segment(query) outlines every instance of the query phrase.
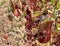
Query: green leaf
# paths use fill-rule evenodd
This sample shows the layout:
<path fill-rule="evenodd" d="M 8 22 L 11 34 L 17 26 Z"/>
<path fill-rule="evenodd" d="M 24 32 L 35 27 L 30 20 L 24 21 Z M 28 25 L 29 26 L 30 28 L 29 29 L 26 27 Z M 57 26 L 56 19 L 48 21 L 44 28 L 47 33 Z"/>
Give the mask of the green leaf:
<path fill-rule="evenodd" d="M 34 15 L 39 15 L 40 13 L 40 11 L 36 11 L 35 10 Z"/>
<path fill-rule="evenodd" d="M 60 31 L 60 30 L 57 29 L 60 28 L 60 24 L 57 23 L 56 26 L 56 30 L 57 32 Z"/>
<path fill-rule="evenodd" d="M 25 17 L 26 15 L 25 11 L 22 16 L 21 14 L 21 17 Z"/>
<path fill-rule="evenodd" d="M 51 0 L 52 5 L 56 4 L 55 3 L 55 0 Z"/>
<path fill-rule="evenodd" d="M 45 1 L 46 0 L 42 0 L 43 4 Z"/>
<path fill-rule="evenodd" d="M 4 0 L 0 3 L 0 7 L 4 5 L 5 1 Z"/>
<path fill-rule="evenodd" d="M 56 19 L 57 15 L 56 17 L 57 13 L 56 9 L 54 9 L 53 14 L 53 18 Z"/>
<path fill-rule="evenodd" d="M 57 4 L 57 9 L 60 9 L 60 0 L 59 0 Z"/>

